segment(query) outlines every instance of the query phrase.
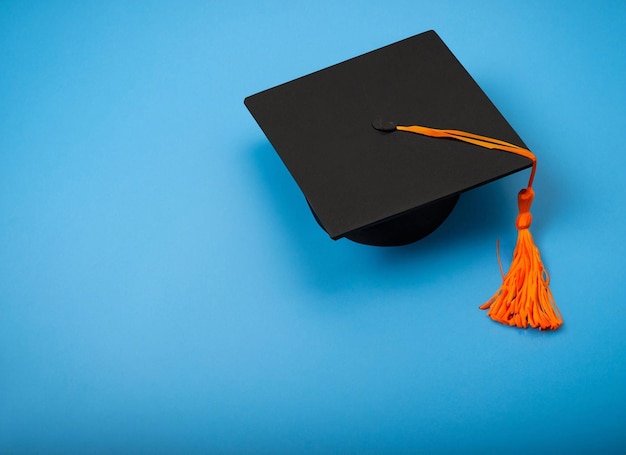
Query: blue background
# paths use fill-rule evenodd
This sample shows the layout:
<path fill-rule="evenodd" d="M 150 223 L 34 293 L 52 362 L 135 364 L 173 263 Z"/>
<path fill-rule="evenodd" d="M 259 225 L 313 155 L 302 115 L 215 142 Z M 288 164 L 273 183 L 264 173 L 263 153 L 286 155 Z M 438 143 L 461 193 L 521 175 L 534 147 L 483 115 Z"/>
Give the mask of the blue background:
<path fill-rule="evenodd" d="M 488 451 L 626 452 L 626 241 L 625 179 L 626 157 L 626 1 L 571 2 L 321 1 L 309 2 L 27 2 L 0 2 L 0 452 L 111 450 L 244 452 L 409 452 Z M 524 171 L 464 195 L 446 223 L 431 236 L 409 247 L 383 249 L 330 240 L 314 221 L 298 189 L 242 102 L 248 95 L 429 29 L 436 30 L 539 158 L 533 232 L 552 277 L 552 289 L 566 324 L 554 333 L 513 329 L 494 323 L 478 308 L 501 284 L 494 243 L 500 237 L 505 268 L 515 243 L 516 194 L 529 177 Z"/>

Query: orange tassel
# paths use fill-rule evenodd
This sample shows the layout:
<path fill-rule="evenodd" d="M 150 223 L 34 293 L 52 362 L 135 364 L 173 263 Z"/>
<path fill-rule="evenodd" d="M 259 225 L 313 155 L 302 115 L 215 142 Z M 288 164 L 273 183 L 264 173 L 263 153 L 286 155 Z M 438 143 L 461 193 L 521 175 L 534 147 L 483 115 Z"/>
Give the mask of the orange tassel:
<path fill-rule="evenodd" d="M 411 126 L 395 126 L 395 130 L 410 132 L 432 137 L 453 139 L 492 149 L 497 149 L 527 157 L 532 160 L 532 168 L 527 188 L 520 191 L 518 195 L 519 214 L 517 220 L 518 238 L 509 272 L 503 278 L 502 286 L 489 301 L 478 308 L 485 310 L 489 308 L 488 314 L 493 320 L 511 326 L 523 328 L 531 327 L 543 330 L 555 330 L 563 324 L 562 317 L 549 288 L 549 275 L 541 260 L 540 253 L 529 230 L 532 220 L 530 209 L 534 196 L 532 185 L 536 171 L 537 161 L 535 155 L 529 150 L 501 140 L 462 131 L 431 128 L 417 125 Z"/>
<path fill-rule="evenodd" d="M 530 209 L 534 196 L 533 188 L 529 187 L 520 191 L 518 195 L 519 214 L 517 218 L 518 240 L 513 254 L 513 258 L 509 271 L 503 278 L 503 282 L 500 288 L 488 302 L 478 308 L 484 310 L 489 309 L 487 314 L 494 320 L 503 324 L 525 328 L 529 326 L 543 330 L 556 330 L 563 322 L 562 317 L 549 288 L 549 275 L 541 260 L 540 253 L 534 242 L 529 228 L 532 221 Z"/>

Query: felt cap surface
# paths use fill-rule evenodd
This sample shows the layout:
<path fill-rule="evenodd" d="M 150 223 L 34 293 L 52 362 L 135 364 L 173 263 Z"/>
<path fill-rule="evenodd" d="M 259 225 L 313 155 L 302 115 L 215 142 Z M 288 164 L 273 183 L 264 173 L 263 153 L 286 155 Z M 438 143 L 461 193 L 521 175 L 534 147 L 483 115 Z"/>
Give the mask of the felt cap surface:
<path fill-rule="evenodd" d="M 334 239 L 346 237 L 361 243 L 377 245 L 399 245 L 409 243 L 429 234 L 445 220 L 461 193 L 531 166 L 531 161 L 527 158 L 458 141 L 397 132 L 380 131 L 388 124 L 414 125 L 461 130 L 509 142 L 525 148 L 524 143 L 436 33 L 428 31 L 248 97 L 245 104 L 277 152 L 302 191 L 321 227 Z"/>

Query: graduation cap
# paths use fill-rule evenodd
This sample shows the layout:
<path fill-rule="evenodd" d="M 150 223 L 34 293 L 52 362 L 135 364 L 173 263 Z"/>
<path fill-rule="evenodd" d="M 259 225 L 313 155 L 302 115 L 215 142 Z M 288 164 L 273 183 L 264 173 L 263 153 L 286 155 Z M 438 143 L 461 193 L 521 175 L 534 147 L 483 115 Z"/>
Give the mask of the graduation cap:
<path fill-rule="evenodd" d="M 451 213 L 461 193 L 532 166 L 529 184 L 519 195 L 520 213 L 517 224 L 519 236 L 510 271 L 503 279 L 503 286 L 483 307 L 493 319 L 511 325 L 555 329 L 563 323 L 548 286 L 549 278 L 528 229 L 531 219 L 529 210 L 533 197 L 532 184 L 537 161 L 510 125 L 435 32 L 428 31 L 248 97 L 245 104 L 277 152 L 302 191 L 316 220 L 332 239 L 346 238 L 360 243 L 381 246 L 398 246 L 414 242 L 433 232 Z"/>

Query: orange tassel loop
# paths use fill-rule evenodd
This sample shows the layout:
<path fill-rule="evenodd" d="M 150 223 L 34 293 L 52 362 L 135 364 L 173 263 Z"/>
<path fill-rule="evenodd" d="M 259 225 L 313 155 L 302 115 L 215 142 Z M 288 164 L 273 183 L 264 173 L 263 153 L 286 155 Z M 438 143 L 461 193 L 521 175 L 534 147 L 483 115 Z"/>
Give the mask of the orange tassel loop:
<path fill-rule="evenodd" d="M 489 309 L 487 314 L 494 320 L 503 324 L 525 328 L 529 326 L 543 330 L 556 330 L 563 322 L 562 317 L 549 288 L 549 275 L 541 260 L 540 253 L 534 242 L 529 228 L 532 221 L 530 209 L 534 196 L 534 190 L 530 187 L 519 191 L 518 198 L 519 214 L 517 218 L 518 240 L 513 254 L 513 258 L 509 271 L 503 278 L 502 286 L 488 302 L 478 308 L 485 310 Z"/>
<path fill-rule="evenodd" d="M 532 185 L 536 171 L 537 161 L 535 155 L 529 150 L 507 142 L 458 130 L 445 130 L 413 125 L 414 126 L 396 126 L 395 130 L 410 132 L 432 137 L 453 139 L 492 149 L 497 149 L 527 157 L 532 160 L 532 169 L 527 188 L 520 191 L 518 195 L 519 214 L 516 223 L 518 231 L 518 238 L 510 268 L 507 274 L 503 276 L 503 284 L 489 301 L 478 308 L 485 310 L 489 310 L 487 314 L 494 320 L 503 324 L 523 328 L 531 327 L 543 330 L 555 330 L 563 324 L 562 317 L 549 288 L 549 275 L 541 260 L 540 253 L 529 230 L 532 220 L 530 209 L 534 196 Z"/>

